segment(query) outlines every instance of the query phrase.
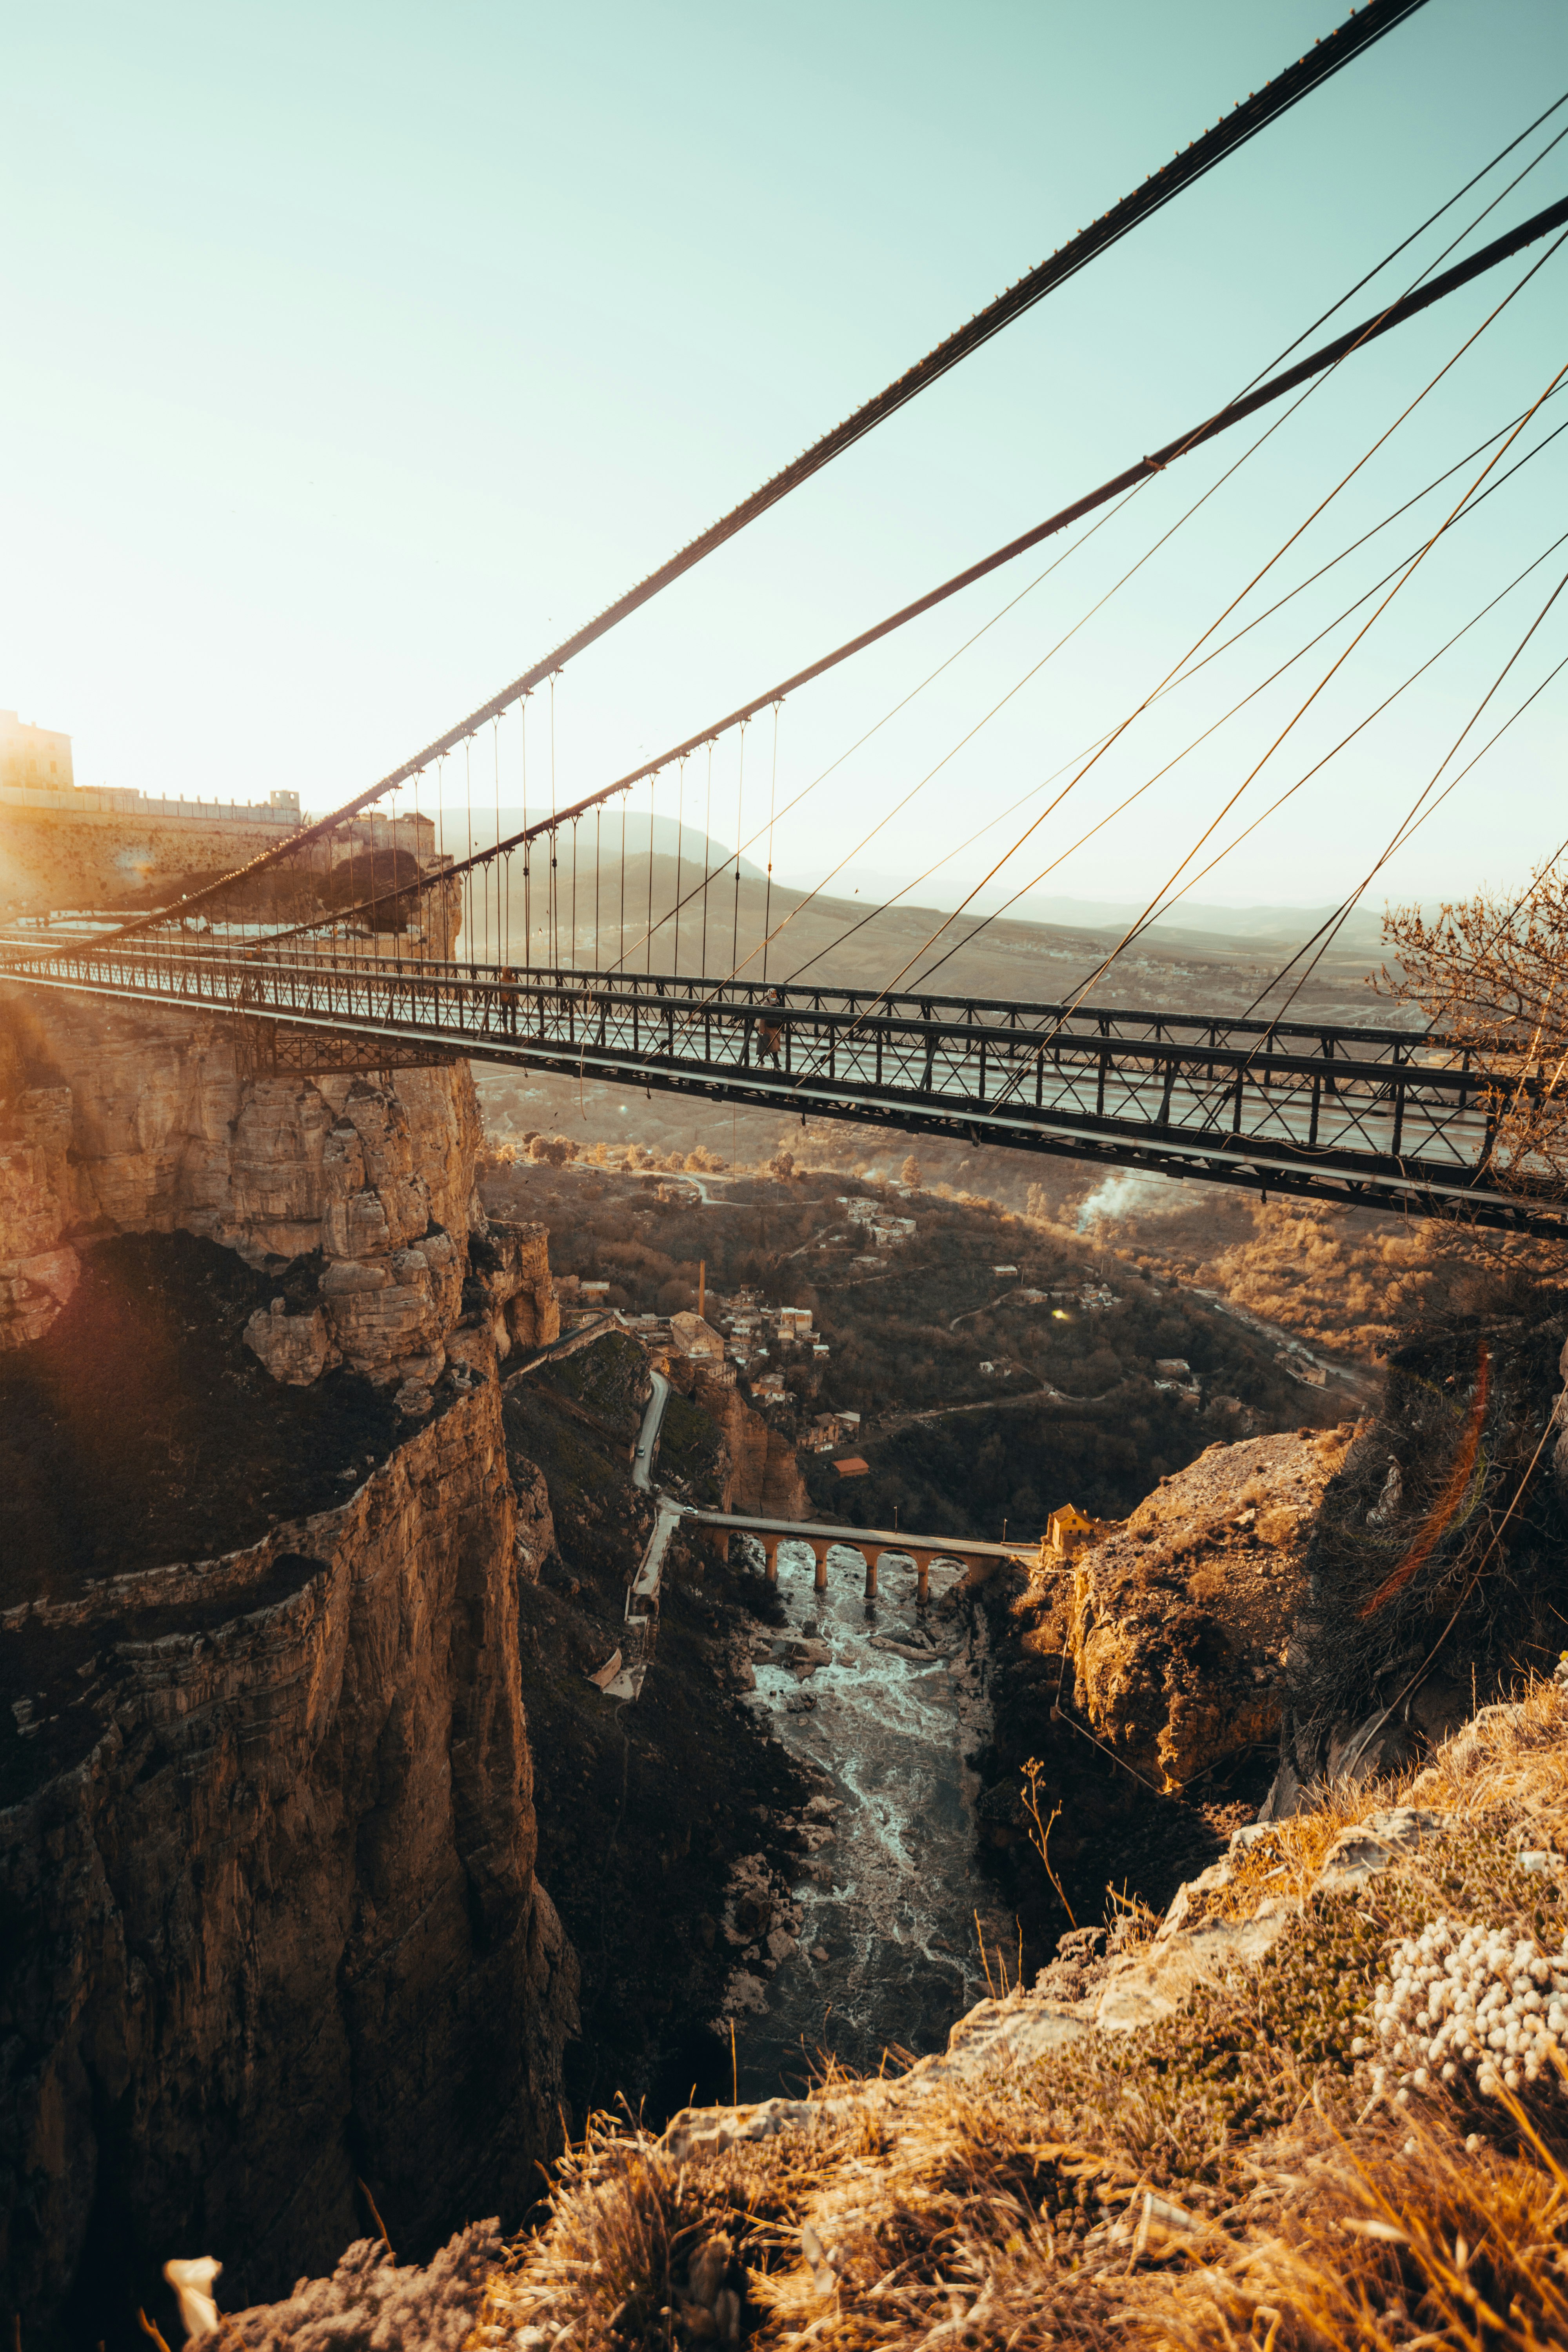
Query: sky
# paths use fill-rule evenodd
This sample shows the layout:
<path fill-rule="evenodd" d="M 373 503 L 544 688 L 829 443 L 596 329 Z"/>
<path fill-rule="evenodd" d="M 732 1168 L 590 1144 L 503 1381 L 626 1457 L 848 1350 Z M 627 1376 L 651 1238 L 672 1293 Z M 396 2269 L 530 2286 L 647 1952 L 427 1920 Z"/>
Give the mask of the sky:
<path fill-rule="evenodd" d="M 0 153 L 0 705 L 74 736 L 78 782 L 242 801 L 289 787 L 320 811 L 362 789 L 474 708 L 1342 20 L 1345 0 L 1145 0 L 651 5 L 106 5 L 7 14 L 0 39 L 8 125 Z M 1562 838 L 1563 672 L 1387 865 L 1375 863 L 1433 775 L 1444 782 L 1568 652 L 1568 593 L 1548 613 L 1454 761 L 1441 765 L 1567 567 L 1568 432 L 1437 543 L 1353 647 L 1379 597 L 1302 647 L 1443 523 L 1493 446 L 1152 709 L 1142 706 L 1196 646 L 1207 652 L 1534 404 L 1568 360 L 1568 249 L 1523 284 L 1543 245 L 1344 364 L 1255 449 L 1246 429 L 1170 468 L 1092 535 L 1083 527 L 952 603 L 767 717 L 658 784 L 650 805 L 747 844 L 784 877 L 905 885 L 942 905 L 967 892 L 1141 902 L 1168 883 L 1212 904 L 1322 904 L 1353 890 L 1428 899 L 1519 882 Z M 1222 405 L 1568 88 L 1568 13 L 1554 0 L 1435 1 L 561 676 L 528 708 L 528 803 L 575 799 L 702 726 Z M 1456 235 L 1468 251 L 1568 188 L 1568 138 L 1473 230 L 1474 216 L 1563 128 L 1566 106 L 1338 315 L 1336 328 L 1402 292 Z M 514 715 L 471 746 L 468 781 L 520 803 L 525 730 Z M 1568 385 L 1501 460 L 1524 457 L 1568 415 Z M 1084 748 L 1124 730 L 1081 778 Z"/>

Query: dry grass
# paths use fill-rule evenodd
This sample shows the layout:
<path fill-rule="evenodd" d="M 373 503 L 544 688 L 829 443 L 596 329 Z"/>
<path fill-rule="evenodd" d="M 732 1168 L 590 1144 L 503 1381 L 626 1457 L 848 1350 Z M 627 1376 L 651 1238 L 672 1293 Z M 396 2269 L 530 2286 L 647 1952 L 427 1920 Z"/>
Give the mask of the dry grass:
<path fill-rule="evenodd" d="M 478 2343 L 519 2341 L 531 2352 L 609 2352 L 746 2339 L 763 2347 L 904 2352 L 991 2343 L 1021 2352 L 1067 2346 L 1385 2352 L 1568 2345 L 1568 2101 L 1384 2097 L 1352 2049 L 1389 1940 L 1433 1915 L 1534 1917 L 1560 1938 L 1563 1923 L 1545 1880 L 1518 1874 L 1518 1848 L 1568 1844 L 1568 1694 L 1538 1685 L 1513 1708 L 1488 1708 L 1417 1775 L 1347 1792 L 1261 1843 L 1221 1899 L 1247 1910 L 1269 1893 L 1304 1894 L 1335 1835 L 1375 1810 L 1412 1802 L 1456 1816 L 1450 1829 L 1363 1890 L 1311 1903 L 1258 1971 L 1200 1992 L 1183 2014 L 1131 2035 L 1100 2035 L 1026 2066 L 997 2062 L 973 2075 L 825 2084 L 795 2129 L 682 2156 L 646 2135 L 603 2122 L 561 2169 L 549 2221 L 494 2283 Z"/>
<path fill-rule="evenodd" d="M 1137 2294 L 1121 2341 L 1201 2352 L 1254 2343 L 1288 2352 L 1302 2347 L 1355 2347 L 1362 2352 L 1412 2352 L 1438 2346 L 1560 2347 L 1568 2342 L 1568 2178 L 1557 2151 L 1537 2137 L 1516 2109 L 1519 2153 L 1469 2147 L 1450 2117 L 1419 2117 L 1358 2147 L 1341 2137 L 1307 2156 L 1304 2174 L 1281 2177 L 1278 2226 L 1203 2248 L 1201 2258 Z"/>
<path fill-rule="evenodd" d="M 1453 1816 L 1501 1840 L 1511 1827 L 1519 1832 L 1517 1843 L 1568 1850 L 1568 1693 L 1553 1682 L 1539 1681 L 1526 1686 L 1518 1703 L 1484 1708 L 1423 1767 L 1360 1786 L 1346 1780 L 1321 1792 L 1315 1809 L 1283 1821 L 1234 1864 L 1233 1882 L 1212 1899 L 1208 1916 L 1235 1919 L 1251 1916 L 1259 1900 L 1270 1895 L 1301 1899 L 1320 1872 L 1337 1836 L 1380 1811 L 1406 1805 Z"/>

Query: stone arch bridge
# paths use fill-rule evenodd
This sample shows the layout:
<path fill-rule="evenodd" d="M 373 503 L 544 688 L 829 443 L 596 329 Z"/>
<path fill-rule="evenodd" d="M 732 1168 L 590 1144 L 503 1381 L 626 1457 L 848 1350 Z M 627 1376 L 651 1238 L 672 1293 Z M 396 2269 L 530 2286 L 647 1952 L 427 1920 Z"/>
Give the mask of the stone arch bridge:
<path fill-rule="evenodd" d="M 731 1535 L 751 1535 L 763 1549 L 768 1581 L 777 1582 L 777 1551 L 782 1541 L 795 1541 L 811 1548 L 815 1561 L 815 1590 L 826 1591 L 826 1555 L 836 1546 L 860 1551 L 866 1565 L 866 1598 L 877 1598 L 879 1560 L 885 1552 L 911 1559 L 916 1570 L 918 1601 L 923 1604 L 929 1597 L 930 1567 L 934 1559 L 961 1562 L 969 1582 L 981 1582 L 1005 1559 L 1027 1567 L 1037 1564 L 1043 1549 L 1037 1541 L 1001 1542 L 966 1537 L 953 1538 L 884 1528 L 867 1528 L 689 1509 L 681 1514 L 685 1527 L 706 1527 L 720 1535 L 726 1548 Z"/>

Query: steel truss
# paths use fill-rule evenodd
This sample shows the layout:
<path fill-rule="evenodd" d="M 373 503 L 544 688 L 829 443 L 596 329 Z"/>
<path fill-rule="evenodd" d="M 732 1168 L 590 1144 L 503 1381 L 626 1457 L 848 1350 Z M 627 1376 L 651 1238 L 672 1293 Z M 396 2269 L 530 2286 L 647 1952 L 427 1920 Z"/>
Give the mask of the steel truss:
<path fill-rule="evenodd" d="M 1454 1217 L 1487 1226 L 1561 1237 L 1568 1234 L 1568 1207 L 1542 1185 L 1503 1181 L 1491 1159 L 1499 1115 L 1513 1095 L 1539 1093 L 1539 1076 L 1496 1077 L 1447 1040 L 1420 1033 L 938 995 L 879 996 L 875 992 L 531 967 L 509 981 L 497 967 L 315 952 L 134 941 L 67 944 L 7 959 L 13 982 L 240 1016 L 247 1031 L 278 1026 L 278 1068 L 384 1068 L 457 1055 L 806 1116 L 832 1118 L 1373 1208 Z"/>

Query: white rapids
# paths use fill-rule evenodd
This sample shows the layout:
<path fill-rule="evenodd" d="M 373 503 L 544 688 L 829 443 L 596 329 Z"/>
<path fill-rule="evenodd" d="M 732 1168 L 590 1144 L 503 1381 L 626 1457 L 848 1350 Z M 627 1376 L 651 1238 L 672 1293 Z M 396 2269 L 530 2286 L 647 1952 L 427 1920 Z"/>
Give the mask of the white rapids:
<path fill-rule="evenodd" d="M 916 1618 L 913 1565 L 884 1553 L 877 1603 L 863 1600 L 864 1563 L 859 1553 L 836 1548 L 827 1559 L 828 1591 L 814 1593 L 810 1549 L 785 1540 L 779 1545 L 779 1579 L 793 1633 L 812 1625 L 832 1646 L 834 1660 L 800 1683 L 788 1664 L 758 1664 L 752 1705 L 788 1749 L 826 1773 L 841 1809 L 832 1817 L 836 1835 L 809 1858 L 792 1892 L 804 1911 L 797 1953 L 783 1961 L 768 1985 L 766 2010 L 735 2021 L 735 2055 L 741 2097 L 763 2097 L 798 2086 L 830 2055 L 857 2072 L 876 2072 L 890 2051 L 921 2055 L 944 2046 L 951 2024 L 988 1990 L 974 1916 L 979 1910 L 988 1948 L 1012 1936 L 975 1869 L 973 1806 L 980 1783 L 963 1759 L 989 1735 L 983 1634 L 933 1607 Z M 872 1635 L 910 1643 L 923 1622 L 939 1644 L 929 1664 L 869 1645 Z M 933 1561 L 930 1584 L 933 1603 L 958 1580 L 961 1570 Z"/>

